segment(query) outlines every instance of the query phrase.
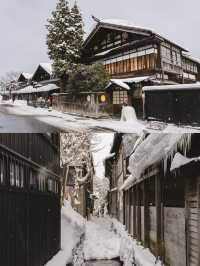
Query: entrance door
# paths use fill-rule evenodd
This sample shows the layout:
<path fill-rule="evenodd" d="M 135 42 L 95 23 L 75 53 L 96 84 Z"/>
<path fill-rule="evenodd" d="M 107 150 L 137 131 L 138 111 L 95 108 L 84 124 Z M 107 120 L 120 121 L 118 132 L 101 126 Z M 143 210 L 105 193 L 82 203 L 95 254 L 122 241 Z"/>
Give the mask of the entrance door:
<path fill-rule="evenodd" d="M 200 235 L 199 228 L 199 217 L 198 211 L 199 213 L 198 199 L 199 189 L 197 192 L 197 186 L 194 187 L 196 187 L 195 192 L 193 189 L 193 193 L 187 195 L 187 219 L 188 217 L 187 224 L 187 265 L 190 266 L 198 266 L 200 265 L 200 261 L 199 248 L 200 250 L 199 241 L 199 233 Z M 200 184 L 199 187 L 200 189 Z"/>

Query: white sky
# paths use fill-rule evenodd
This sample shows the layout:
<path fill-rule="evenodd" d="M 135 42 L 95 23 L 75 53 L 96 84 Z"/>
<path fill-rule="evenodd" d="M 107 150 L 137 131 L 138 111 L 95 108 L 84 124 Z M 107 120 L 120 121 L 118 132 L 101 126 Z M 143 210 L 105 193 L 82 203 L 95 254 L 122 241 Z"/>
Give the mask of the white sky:
<path fill-rule="evenodd" d="M 151 28 L 177 42 L 184 47 L 191 51 L 194 56 L 200 57 L 200 36 L 199 32 L 200 18 L 199 12 L 200 8 L 200 1 L 198 0 L 117 0 L 77 0 L 82 11 L 87 32 L 92 27 L 93 23 L 90 15 L 94 15 L 99 18 L 118 18 L 132 21 L 137 25 Z M 47 50 L 45 42 L 46 34 L 45 24 L 52 10 L 55 8 L 57 0 L 6 0 L 0 2 L 0 21 L 1 29 L 0 56 L 0 76 L 11 70 L 18 71 L 32 72 L 38 63 L 48 61 Z M 71 4 L 74 1 L 70 0 Z"/>

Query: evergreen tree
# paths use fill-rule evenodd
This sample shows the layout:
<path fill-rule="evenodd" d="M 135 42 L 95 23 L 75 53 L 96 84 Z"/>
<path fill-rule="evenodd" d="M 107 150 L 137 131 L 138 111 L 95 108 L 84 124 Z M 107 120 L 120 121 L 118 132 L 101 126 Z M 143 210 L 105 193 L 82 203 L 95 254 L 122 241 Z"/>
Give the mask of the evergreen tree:
<path fill-rule="evenodd" d="M 82 45 L 83 44 L 84 30 L 84 25 L 81 13 L 78 6 L 76 0 L 75 3 L 72 9 L 71 8 L 72 26 L 75 30 L 74 40 L 73 45 L 76 52 L 77 59 L 79 59 Z"/>
<path fill-rule="evenodd" d="M 69 72 L 72 68 L 74 64 L 76 64 L 80 56 L 80 51 L 83 40 L 83 25 L 82 18 L 80 12 L 76 3 L 75 4 L 71 11 L 67 0 L 59 0 L 55 11 L 53 11 L 51 17 L 48 21 L 47 30 L 48 30 L 47 39 L 48 53 L 50 58 L 53 62 L 55 74 L 60 77 L 65 79 Z"/>
<path fill-rule="evenodd" d="M 78 64 L 74 69 L 74 71 L 69 74 L 67 89 L 70 91 L 74 91 L 74 93 L 77 93 L 83 91 L 102 91 L 108 83 L 109 82 L 109 78 L 107 72 L 106 74 L 105 68 L 103 64 L 95 63 L 97 64 L 88 65 Z"/>

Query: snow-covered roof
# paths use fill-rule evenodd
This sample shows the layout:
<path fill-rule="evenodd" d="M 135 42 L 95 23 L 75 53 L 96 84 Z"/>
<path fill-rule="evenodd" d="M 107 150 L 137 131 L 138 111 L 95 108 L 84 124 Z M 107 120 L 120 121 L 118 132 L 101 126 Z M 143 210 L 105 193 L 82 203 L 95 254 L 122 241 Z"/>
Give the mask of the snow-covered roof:
<path fill-rule="evenodd" d="M 168 158 L 173 159 L 173 156 L 177 151 L 180 147 L 182 149 L 184 154 L 186 154 L 186 152 L 190 147 L 191 138 L 191 134 L 165 134 L 155 133 L 149 135 L 137 148 L 130 158 L 129 165 L 129 169 L 131 176 L 126 180 L 121 188 L 122 190 L 126 190 L 141 179 L 142 175 L 146 169 L 155 164 L 163 161 L 164 167 L 164 172 L 166 172 L 167 166 L 167 162 Z"/>
<path fill-rule="evenodd" d="M 22 89 L 15 91 L 12 92 L 12 94 L 27 94 L 31 93 L 46 92 L 59 89 L 59 87 L 57 85 L 53 84 L 47 84 L 49 85 L 38 87 L 28 86 Z"/>
<path fill-rule="evenodd" d="M 189 90 L 187 89 L 192 90 L 190 89 L 196 90 L 200 90 L 200 84 L 198 83 L 194 83 L 192 84 L 185 84 L 171 85 L 167 85 L 151 86 L 144 86 L 143 89 L 144 93 L 146 91 L 157 91 L 172 90 L 172 91 L 177 90 Z"/>
<path fill-rule="evenodd" d="M 46 92 L 59 89 L 59 87 L 57 85 L 53 84 L 48 84 L 48 85 L 37 88 L 36 92 Z"/>
<path fill-rule="evenodd" d="M 100 27 L 108 27 L 123 28 L 130 32 L 135 32 L 148 37 L 149 36 L 155 35 L 156 36 L 160 39 L 166 40 L 171 43 L 172 43 L 183 50 L 183 51 L 188 52 L 187 50 L 176 43 L 171 41 L 167 38 L 155 32 L 154 30 L 147 27 L 144 27 L 136 25 L 135 23 L 130 21 L 119 19 L 99 19 L 95 18 L 96 23 L 95 24 L 91 32 L 86 37 L 85 41 L 83 46 L 85 47 L 89 41 L 97 31 L 99 28 Z"/>
<path fill-rule="evenodd" d="M 179 153 L 176 153 L 173 159 L 171 164 L 170 171 L 173 171 L 189 164 L 193 162 L 200 162 L 200 157 L 189 158 L 185 156 L 184 157 L 181 153 L 177 152 Z"/>
<path fill-rule="evenodd" d="M 23 94 L 32 93 L 33 89 L 34 90 L 33 86 L 28 86 L 24 88 L 16 91 L 12 91 L 11 94 Z"/>
<path fill-rule="evenodd" d="M 23 72 L 19 75 L 22 76 L 20 75 L 24 76 L 25 79 L 30 80 L 32 77 L 34 75 L 26 72 Z"/>
<path fill-rule="evenodd" d="M 4 94 L 6 96 L 10 94 L 10 92 L 8 91 L 1 91 L 0 94 L 1 95 L 3 96 Z"/>
<path fill-rule="evenodd" d="M 130 86 L 126 84 L 126 83 L 119 79 L 111 79 L 110 82 L 111 80 L 111 84 L 115 84 L 120 87 L 125 89 L 126 90 L 130 90 Z"/>
<path fill-rule="evenodd" d="M 152 77 L 150 76 L 145 76 L 143 77 L 136 77 L 132 78 L 118 79 L 111 79 L 109 84 L 106 88 L 108 88 L 111 86 L 109 85 L 115 84 L 118 86 L 127 90 L 130 90 L 131 89 L 129 85 L 128 84 L 134 83 L 138 83 L 143 81 L 148 80 Z"/>
<path fill-rule="evenodd" d="M 199 64 L 200 64 L 200 59 L 198 58 L 193 57 L 191 54 L 187 53 L 183 53 L 183 55 L 184 57 L 189 59 Z"/>
<path fill-rule="evenodd" d="M 122 19 L 101 19 L 100 21 L 101 23 L 114 25 L 130 28 L 135 28 L 140 30 L 149 31 L 152 33 L 156 33 L 155 32 L 153 29 L 141 27 L 142 26 L 137 26 L 134 22 Z"/>
<path fill-rule="evenodd" d="M 40 63 L 39 65 L 48 73 L 51 75 L 53 74 L 53 70 L 52 63 Z"/>

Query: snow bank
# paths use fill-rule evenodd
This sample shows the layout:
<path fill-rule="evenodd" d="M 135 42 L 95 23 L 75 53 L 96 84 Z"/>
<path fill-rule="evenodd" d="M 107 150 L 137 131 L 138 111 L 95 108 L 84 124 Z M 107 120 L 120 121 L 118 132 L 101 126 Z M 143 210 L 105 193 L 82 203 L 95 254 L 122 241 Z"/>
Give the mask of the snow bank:
<path fill-rule="evenodd" d="M 133 122 L 137 121 L 137 119 L 135 109 L 131 106 L 124 106 L 123 108 L 122 106 L 121 121 L 127 122 L 130 121 L 135 121 Z"/>
<path fill-rule="evenodd" d="M 120 236 L 122 240 L 121 242 L 120 253 L 120 258 L 122 262 L 123 260 L 124 266 L 130 266 L 134 264 L 134 265 L 141 266 L 151 266 L 155 265 L 160 266 L 162 265 L 160 261 L 157 261 L 154 255 L 147 249 L 140 245 L 128 235 L 128 233 L 125 229 L 124 225 L 123 225 L 118 221 L 116 219 L 112 219 L 113 227 L 116 233 Z"/>
<path fill-rule="evenodd" d="M 85 230 L 85 220 L 83 217 L 73 210 L 69 202 L 65 201 L 65 205 L 62 207 L 61 214 L 61 251 L 57 253 L 56 257 L 51 258 L 53 259 L 47 263 L 46 266 L 66 266 L 67 264 L 72 262 L 73 258 L 72 252 L 79 242 L 81 237 L 83 234 Z"/>

